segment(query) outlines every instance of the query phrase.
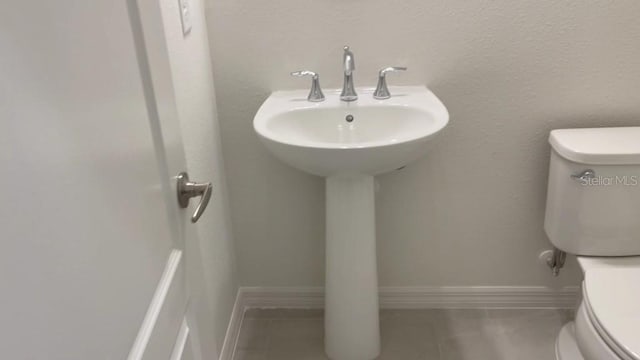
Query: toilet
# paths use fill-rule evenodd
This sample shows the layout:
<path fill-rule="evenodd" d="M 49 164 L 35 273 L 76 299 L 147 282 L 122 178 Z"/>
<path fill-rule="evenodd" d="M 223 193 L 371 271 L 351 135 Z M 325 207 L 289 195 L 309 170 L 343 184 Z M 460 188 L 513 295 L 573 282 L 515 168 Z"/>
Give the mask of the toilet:
<path fill-rule="evenodd" d="M 564 360 L 640 360 L 640 127 L 621 127 L 617 128 L 571 129 L 552 130 L 550 134 L 551 157 L 544 228 L 551 242 L 559 249 L 576 256 L 584 275 L 582 286 L 582 299 L 573 322 L 566 324 L 559 333 L 556 343 L 556 359 Z"/>

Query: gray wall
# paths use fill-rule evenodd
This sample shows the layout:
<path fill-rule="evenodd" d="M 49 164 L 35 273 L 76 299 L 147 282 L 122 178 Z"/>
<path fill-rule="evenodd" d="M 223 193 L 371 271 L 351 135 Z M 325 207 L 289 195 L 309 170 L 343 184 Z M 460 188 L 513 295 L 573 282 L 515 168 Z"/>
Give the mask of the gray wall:
<path fill-rule="evenodd" d="M 556 280 L 537 260 L 538 253 L 550 246 L 542 228 L 544 211 L 549 150 L 546 140 L 550 128 L 640 124 L 640 2 L 633 0 L 603 1 L 544 1 L 304 0 L 254 1 L 246 0 L 207 0 L 207 11 L 225 159 L 227 164 L 241 285 L 268 286 L 312 286 L 323 284 L 324 262 L 324 180 L 291 169 L 267 153 L 252 131 L 252 118 L 272 90 L 308 87 L 307 81 L 288 77 L 291 70 L 307 69 L 319 71 L 324 88 L 341 87 L 341 47 L 348 43 L 356 54 L 356 85 L 374 87 L 378 68 L 390 65 L 409 66 L 409 72 L 390 77 L 391 84 L 427 84 L 448 107 L 452 119 L 427 157 L 402 171 L 378 178 L 377 206 L 380 282 L 382 286 L 443 285 L 556 285 L 577 284 L 579 276 L 574 263 Z"/>

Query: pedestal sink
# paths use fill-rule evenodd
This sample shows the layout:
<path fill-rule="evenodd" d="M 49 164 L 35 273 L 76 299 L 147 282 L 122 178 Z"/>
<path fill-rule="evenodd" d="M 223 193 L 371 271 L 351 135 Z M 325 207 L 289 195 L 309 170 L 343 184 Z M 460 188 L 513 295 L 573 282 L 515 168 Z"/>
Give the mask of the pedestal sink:
<path fill-rule="evenodd" d="M 267 148 L 280 160 L 300 170 L 326 178 L 326 243 L 325 350 L 330 358 L 336 360 L 371 360 L 378 356 L 380 347 L 374 196 L 374 176 L 400 168 L 426 154 L 430 140 L 447 125 L 449 116 L 447 110 L 440 100 L 424 86 L 389 87 L 392 98 L 378 101 L 372 97 L 373 89 L 358 89 L 359 99 L 353 102 L 340 101 L 338 91 L 326 91 L 326 101 L 317 103 L 307 101 L 307 91 L 279 91 L 272 93 L 262 105 L 254 118 L 254 129 Z"/>

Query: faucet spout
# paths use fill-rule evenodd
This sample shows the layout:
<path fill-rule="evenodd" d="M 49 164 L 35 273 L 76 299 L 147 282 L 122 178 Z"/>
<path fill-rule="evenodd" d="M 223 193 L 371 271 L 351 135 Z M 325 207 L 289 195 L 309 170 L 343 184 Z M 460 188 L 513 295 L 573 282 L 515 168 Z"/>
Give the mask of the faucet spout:
<path fill-rule="evenodd" d="M 344 80 L 342 92 L 339 98 L 343 101 L 353 101 L 357 100 L 358 96 L 355 90 L 353 82 L 353 73 L 355 69 L 355 65 L 354 56 L 349 47 L 350 46 L 345 46 L 344 49 L 343 59 L 344 73 Z"/>
<path fill-rule="evenodd" d="M 352 52 L 350 50 L 349 46 L 345 46 L 344 49 L 343 61 L 344 63 L 344 69 L 345 75 L 351 75 L 351 74 L 355 69 L 355 65 L 354 56 Z"/>

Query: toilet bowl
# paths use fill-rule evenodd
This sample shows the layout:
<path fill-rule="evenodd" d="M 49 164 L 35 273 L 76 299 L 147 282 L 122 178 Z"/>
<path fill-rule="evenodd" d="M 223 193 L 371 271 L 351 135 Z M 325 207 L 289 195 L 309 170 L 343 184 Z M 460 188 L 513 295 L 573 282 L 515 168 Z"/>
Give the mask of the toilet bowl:
<path fill-rule="evenodd" d="M 556 343 L 556 356 L 558 360 L 640 360 L 640 127 L 623 127 L 617 128 L 569 129 L 553 130 L 550 135 L 551 155 L 544 228 L 549 240 L 559 249 L 576 256 L 583 271 L 582 300 L 576 314 L 575 321 L 565 325 L 559 334 Z"/>
<path fill-rule="evenodd" d="M 556 354 L 557 360 L 640 360 L 640 257 L 612 258 L 591 258 L 579 257 L 578 260 L 584 273 L 585 278 L 582 288 L 583 298 L 576 314 L 575 321 L 564 326 L 559 335 L 556 344 Z"/>

